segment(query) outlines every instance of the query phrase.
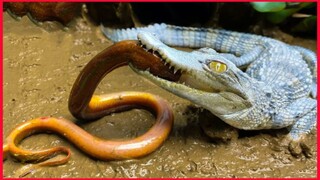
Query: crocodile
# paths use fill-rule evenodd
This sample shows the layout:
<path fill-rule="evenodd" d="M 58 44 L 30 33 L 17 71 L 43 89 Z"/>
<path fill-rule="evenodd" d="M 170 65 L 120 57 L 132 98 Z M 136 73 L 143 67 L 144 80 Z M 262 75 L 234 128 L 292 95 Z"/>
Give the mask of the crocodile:
<path fill-rule="evenodd" d="M 114 42 L 129 39 L 138 39 L 145 50 L 161 58 L 164 63 L 181 74 L 179 81 L 171 81 L 157 76 L 146 70 L 141 70 L 131 65 L 132 70 L 150 80 L 157 85 L 178 96 L 188 100 L 208 110 L 228 124 L 239 129 L 250 130 L 273 129 L 288 128 L 288 133 L 282 141 L 281 145 L 287 146 L 293 156 L 304 154 L 309 158 L 312 152 L 305 142 L 306 135 L 316 127 L 317 105 L 317 65 L 316 54 L 312 51 L 299 46 L 290 45 L 275 39 L 258 35 L 208 28 L 185 27 L 163 24 L 154 24 L 146 27 L 122 29 L 114 29 L 101 26 L 105 35 Z M 198 48 L 190 52 L 175 49 L 171 46 Z"/>

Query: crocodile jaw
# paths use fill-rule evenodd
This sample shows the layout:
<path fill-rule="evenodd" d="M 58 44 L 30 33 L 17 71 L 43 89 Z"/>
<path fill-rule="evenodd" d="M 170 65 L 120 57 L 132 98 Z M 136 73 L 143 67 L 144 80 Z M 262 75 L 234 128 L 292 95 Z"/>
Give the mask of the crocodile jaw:
<path fill-rule="evenodd" d="M 165 79 L 160 78 L 152 74 L 148 71 L 143 71 L 136 68 L 131 64 L 128 65 L 138 74 L 141 75 L 159 86 L 176 95 L 192 102 L 199 105 L 204 108 L 210 111 L 214 114 L 222 119 L 227 119 L 224 117 L 228 116 L 232 117 L 237 115 L 240 112 L 246 109 L 251 105 L 243 102 L 243 99 L 239 97 L 232 93 L 224 91 L 215 93 L 206 91 L 192 87 L 188 85 L 177 82 L 172 82 Z"/>
<path fill-rule="evenodd" d="M 152 53 L 157 56 L 163 61 L 164 65 L 168 66 L 170 70 L 174 73 L 181 72 L 181 76 L 176 84 L 180 84 L 179 87 L 181 90 L 182 86 L 188 86 L 184 88 L 202 91 L 211 92 L 216 92 L 217 90 L 212 87 L 211 83 L 207 82 L 208 78 L 203 68 L 203 64 L 199 61 L 197 61 L 198 55 L 191 52 L 180 51 L 176 49 L 169 47 L 161 42 L 158 38 L 148 33 L 139 33 L 138 36 L 138 40 L 140 41 L 141 45 L 147 52 Z M 140 74 L 146 77 L 153 74 L 148 73 L 144 74 L 139 73 Z M 167 84 L 175 84 L 171 81 L 168 81 Z M 139 69 L 132 67 L 138 73 L 139 70 Z M 159 80 L 162 78 L 157 78 L 153 80 Z"/>
<path fill-rule="evenodd" d="M 202 71 L 202 64 L 197 61 L 193 60 L 197 57 L 187 52 L 177 50 L 166 45 L 157 38 L 156 36 L 146 32 L 143 33 L 139 33 L 138 35 L 138 39 L 147 51 L 151 50 L 159 54 L 159 56 L 163 59 L 165 64 L 167 63 L 171 66 L 177 70 L 186 71 L 195 70 Z"/>
<path fill-rule="evenodd" d="M 133 64 L 128 65 L 138 74 L 142 75 L 156 84 L 172 93 L 210 110 L 214 114 L 222 118 L 226 115 L 234 114 L 247 108 L 252 105 L 246 102 L 247 100 L 240 94 L 236 91 L 223 84 L 214 76 L 210 75 L 206 66 L 206 60 L 214 58 L 223 59 L 219 56 L 214 56 L 200 51 L 186 52 L 177 50 L 164 44 L 150 33 L 145 33 L 141 34 L 138 34 L 138 39 L 141 43 L 141 46 L 148 52 L 160 57 L 164 64 L 168 64 L 172 68 L 174 68 L 174 72 L 180 71 L 182 73 L 180 80 L 175 82 L 160 78 L 152 74 L 147 70 L 142 70 L 135 68 Z M 187 85 L 191 80 L 192 83 Z"/>
<path fill-rule="evenodd" d="M 211 93 L 207 91 L 205 91 L 209 89 L 204 90 L 196 88 L 195 87 L 185 83 L 168 81 L 168 80 L 160 78 L 152 74 L 148 71 L 147 70 L 143 71 L 136 68 L 131 64 L 128 65 L 138 74 L 141 75 L 146 78 L 153 82 L 159 86 L 167 90 L 172 93 L 184 98 L 202 105 L 204 103 L 201 103 L 203 97 L 208 97 L 213 94 Z"/>

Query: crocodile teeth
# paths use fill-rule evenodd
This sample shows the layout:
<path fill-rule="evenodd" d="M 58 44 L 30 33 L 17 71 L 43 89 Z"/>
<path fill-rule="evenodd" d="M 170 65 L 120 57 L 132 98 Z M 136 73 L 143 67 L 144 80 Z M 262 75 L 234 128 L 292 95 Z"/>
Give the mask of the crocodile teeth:
<path fill-rule="evenodd" d="M 144 44 L 143 41 L 140 40 L 139 43 L 140 41 L 140 46 L 146 51 L 150 53 L 153 53 L 153 55 L 158 56 L 166 67 L 167 65 L 169 69 L 175 74 L 179 71 L 180 72 L 184 71 L 185 73 L 186 71 L 176 67 L 175 66 L 174 64 L 171 64 L 170 59 L 167 59 L 167 55 L 162 51 L 153 46 L 154 45 L 148 44 Z"/>
<path fill-rule="evenodd" d="M 149 50 L 153 48 L 151 45 L 147 44 L 146 46 L 147 50 Z"/>
<path fill-rule="evenodd" d="M 159 54 L 160 54 L 163 59 L 167 59 L 167 56 L 164 54 L 160 52 Z"/>

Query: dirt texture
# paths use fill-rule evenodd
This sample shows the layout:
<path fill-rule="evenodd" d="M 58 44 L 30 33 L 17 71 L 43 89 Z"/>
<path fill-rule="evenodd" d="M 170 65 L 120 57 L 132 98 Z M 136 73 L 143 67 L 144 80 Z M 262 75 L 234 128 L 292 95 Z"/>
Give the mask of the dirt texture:
<path fill-rule="evenodd" d="M 315 131 L 307 138 L 313 155 L 310 159 L 305 157 L 293 157 L 285 147 L 279 146 L 281 140 L 285 135 L 285 130 L 239 132 L 239 136 L 234 134 L 234 130 L 230 129 L 230 135 L 221 142 L 214 142 L 204 134 L 199 121 L 207 123 L 216 118 L 207 111 L 194 105 L 190 102 L 167 92 L 136 74 L 128 67 L 122 67 L 110 73 L 100 84 L 96 91 L 97 94 L 125 91 L 144 91 L 159 95 L 168 101 L 173 108 L 175 117 L 173 130 L 165 143 L 153 153 L 144 158 L 120 161 L 102 161 L 94 159 L 79 150 L 65 139 L 53 134 L 37 134 L 26 139 L 21 143 L 21 147 L 32 150 L 44 149 L 55 146 L 66 146 L 71 148 L 72 156 L 69 162 L 64 165 L 51 167 L 43 167 L 31 172 L 26 177 L 151 177 L 316 177 L 317 144 Z M 44 116 L 63 117 L 72 121 L 76 121 L 68 111 L 68 97 L 73 83 L 81 70 L 90 59 L 112 43 L 103 36 L 98 28 L 80 18 L 74 21 L 68 30 L 54 23 L 44 23 L 42 27 L 36 26 L 25 16 L 19 21 L 14 20 L 4 12 L 4 33 L 3 37 L 4 47 L 3 71 L 4 75 L 3 126 L 3 141 L 15 126 L 30 119 Z M 80 125 L 87 131 L 99 137 L 107 139 L 131 138 L 144 133 L 151 127 L 154 121 L 153 115 L 143 110 L 131 110 L 131 111 L 110 115 L 99 120 Z M 16 161 L 10 156 L 3 164 L 3 173 L 5 177 L 15 177 L 21 175 L 29 165 Z M 316 50 L 316 41 L 291 37 L 290 43 L 299 45 Z"/>

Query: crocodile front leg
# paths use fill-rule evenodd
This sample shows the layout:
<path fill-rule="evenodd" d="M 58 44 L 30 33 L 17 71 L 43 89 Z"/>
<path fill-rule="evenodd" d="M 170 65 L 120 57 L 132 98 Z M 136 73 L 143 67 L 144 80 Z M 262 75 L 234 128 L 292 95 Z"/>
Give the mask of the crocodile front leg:
<path fill-rule="evenodd" d="M 300 98 L 291 104 L 285 109 L 281 110 L 281 111 L 274 119 L 273 128 L 277 128 L 286 127 L 291 124 L 294 124 L 291 126 L 289 126 L 290 132 L 285 138 L 282 143 L 283 146 L 289 147 L 290 152 L 295 156 L 297 156 L 303 153 L 308 157 L 312 156 L 311 155 L 310 149 L 304 142 L 306 134 L 308 134 L 316 125 L 316 100 L 309 98 Z"/>

